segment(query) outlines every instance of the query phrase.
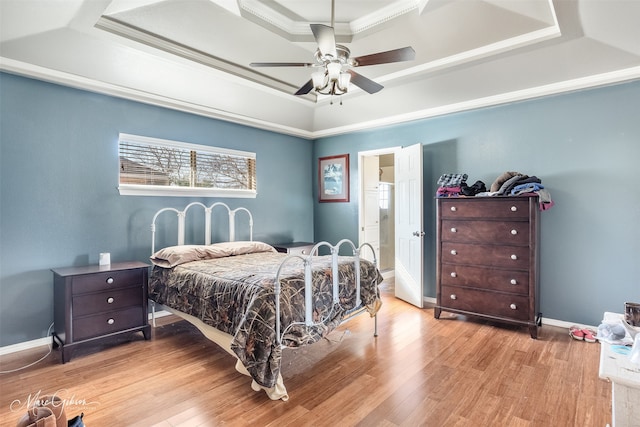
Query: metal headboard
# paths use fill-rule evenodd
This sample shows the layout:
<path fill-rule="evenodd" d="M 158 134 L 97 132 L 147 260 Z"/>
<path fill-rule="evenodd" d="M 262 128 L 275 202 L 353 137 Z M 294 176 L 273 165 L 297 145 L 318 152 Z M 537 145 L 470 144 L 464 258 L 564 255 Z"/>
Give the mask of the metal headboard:
<path fill-rule="evenodd" d="M 253 219 L 249 210 L 243 207 L 240 207 L 232 210 L 229 206 L 222 202 L 216 202 L 208 207 L 200 202 L 192 202 L 181 211 L 175 208 L 168 207 L 161 209 L 154 215 L 151 226 L 152 238 L 152 249 L 151 253 L 155 254 L 155 244 L 156 220 L 161 213 L 168 211 L 172 211 L 176 213 L 178 218 L 178 245 L 185 245 L 185 224 L 186 214 L 189 209 L 194 206 L 201 206 L 205 211 L 205 245 L 211 244 L 211 229 L 213 208 L 220 206 L 226 208 L 229 218 L 229 241 L 235 241 L 235 216 L 236 212 L 242 211 L 246 212 L 249 218 L 249 240 L 253 241 Z"/>

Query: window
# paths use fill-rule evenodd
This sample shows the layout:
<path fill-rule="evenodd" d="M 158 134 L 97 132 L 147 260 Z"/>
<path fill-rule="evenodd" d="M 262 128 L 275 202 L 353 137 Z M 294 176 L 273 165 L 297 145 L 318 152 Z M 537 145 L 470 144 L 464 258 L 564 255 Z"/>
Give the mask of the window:
<path fill-rule="evenodd" d="M 380 209 L 387 210 L 390 206 L 390 183 L 379 182 L 379 205 Z"/>
<path fill-rule="evenodd" d="M 126 134 L 119 134 L 119 190 L 121 195 L 205 196 L 212 197 L 244 197 L 248 198 L 256 196 L 256 162 L 254 153 L 226 149 Z"/>

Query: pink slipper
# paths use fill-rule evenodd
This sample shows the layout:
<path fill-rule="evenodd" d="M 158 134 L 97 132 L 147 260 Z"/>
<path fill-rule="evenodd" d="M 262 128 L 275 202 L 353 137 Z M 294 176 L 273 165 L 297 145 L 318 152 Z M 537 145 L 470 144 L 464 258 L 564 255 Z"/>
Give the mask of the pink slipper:
<path fill-rule="evenodd" d="M 579 340 L 584 340 L 585 338 L 584 330 L 582 329 L 578 326 L 575 325 L 570 327 L 569 332 L 570 336 L 574 339 Z"/>
<path fill-rule="evenodd" d="M 596 337 L 595 339 L 596 332 L 590 329 L 586 328 L 581 330 L 583 337 L 584 341 L 591 343 L 595 343 L 596 341 Z"/>

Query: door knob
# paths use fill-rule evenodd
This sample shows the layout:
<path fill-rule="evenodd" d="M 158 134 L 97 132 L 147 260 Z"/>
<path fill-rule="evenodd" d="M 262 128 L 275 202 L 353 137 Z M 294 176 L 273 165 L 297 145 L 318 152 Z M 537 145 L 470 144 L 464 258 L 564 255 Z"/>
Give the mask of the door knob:
<path fill-rule="evenodd" d="M 415 231 L 411 234 L 414 236 L 418 237 L 422 237 L 426 234 L 424 232 L 420 231 Z"/>

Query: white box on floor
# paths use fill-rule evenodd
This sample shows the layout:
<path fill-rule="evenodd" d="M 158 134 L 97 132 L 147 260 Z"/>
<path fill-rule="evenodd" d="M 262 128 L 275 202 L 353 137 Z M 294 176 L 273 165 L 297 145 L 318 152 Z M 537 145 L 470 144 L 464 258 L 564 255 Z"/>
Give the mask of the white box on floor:
<path fill-rule="evenodd" d="M 621 347 L 601 341 L 601 348 L 599 372 L 599 377 L 608 380 L 612 383 L 612 427 L 635 427 L 640 426 L 640 365 L 632 363 L 629 357 L 629 352 L 621 352 L 617 350 Z M 605 313 L 605 319 L 610 319 L 617 314 L 610 313 Z M 619 313 L 620 319 L 622 319 L 622 314 Z"/>

